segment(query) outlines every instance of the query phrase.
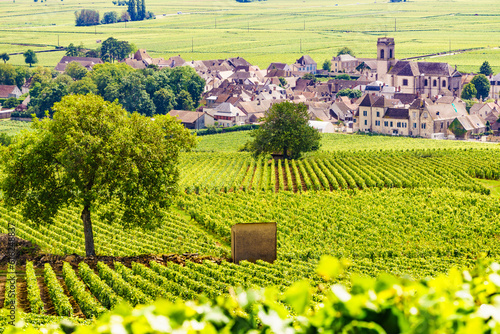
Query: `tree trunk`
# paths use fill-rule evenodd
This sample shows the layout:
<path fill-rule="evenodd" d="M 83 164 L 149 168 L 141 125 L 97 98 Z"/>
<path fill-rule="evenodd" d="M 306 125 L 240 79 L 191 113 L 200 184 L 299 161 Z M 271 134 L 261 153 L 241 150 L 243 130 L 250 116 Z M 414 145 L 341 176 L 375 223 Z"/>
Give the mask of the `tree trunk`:
<path fill-rule="evenodd" d="M 85 245 L 86 255 L 87 257 L 94 256 L 95 256 L 94 240 L 93 235 L 91 219 L 91 216 L 89 206 L 84 206 L 81 216 L 84 225 Z"/>

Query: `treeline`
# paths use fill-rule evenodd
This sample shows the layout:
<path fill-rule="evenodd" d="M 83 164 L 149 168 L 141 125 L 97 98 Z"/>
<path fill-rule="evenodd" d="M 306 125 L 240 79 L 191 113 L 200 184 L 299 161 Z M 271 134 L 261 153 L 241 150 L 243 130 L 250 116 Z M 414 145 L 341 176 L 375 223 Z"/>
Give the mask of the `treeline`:
<path fill-rule="evenodd" d="M 128 9 L 119 15 L 116 11 L 113 11 L 104 13 L 102 20 L 100 20 L 99 12 L 91 9 L 85 9 L 75 12 L 75 20 L 76 26 L 89 26 L 101 24 L 110 24 L 119 22 L 136 21 L 155 18 L 154 13 L 146 10 L 145 0 L 131 0 L 127 1 L 113 1 L 113 4 L 121 6 L 123 5 L 127 5 Z"/>
<path fill-rule="evenodd" d="M 156 114 L 167 114 L 171 109 L 192 110 L 198 105 L 206 82 L 190 67 L 165 68 L 160 70 L 155 68 L 149 68 L 141 70 L 136 70 L 123 63 L 108 63 L 95 65 L 92 71 L 87 71 L 80 63 L 73 62 L 67 65 L 65 73 L 54 78 L 51 71 L 40 68 L 33 78 L 30 94 L 31 98 L 27 113 L 15 116 L 28 116 L 35 113 L 38 117 L 43 117 L 47 111 L 51 114 L 54 103 L 59 102 L 63 96 L 70 94 L 86 94 L 91 93 L 100 95 L 107 101 L 119 101 L 127 111 L 132 112 L 136 111 L 147 116 L 152 116 Z"/>
<path fill-rule="evenodd" d="M 120 41 L 112 37 L 110 37 L 101 44 L 98 48 L 89 50 L 84 48 L 82 45 L 76 47 L 72 42 L 66 49 L 66 56 L 75 57 L 84 57 L 101 58 L 105 62 L 113 62 L 116 60 L 120 61 L 126 58 L 130 54 L 136 51 L 136 46 L 125 41 Z"/>

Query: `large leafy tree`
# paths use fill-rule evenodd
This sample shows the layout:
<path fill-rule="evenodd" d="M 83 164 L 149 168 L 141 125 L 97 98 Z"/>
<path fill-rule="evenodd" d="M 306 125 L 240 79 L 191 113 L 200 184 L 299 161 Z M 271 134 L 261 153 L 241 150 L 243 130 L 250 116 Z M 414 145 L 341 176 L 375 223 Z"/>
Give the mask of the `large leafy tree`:
<path fill-rule="evenodd" d="M 36 54 L 33 50 L 30 49 L 23 53 L 23 54 L 25 58 L 25 63 L 29 64 L 30 67 L 32 67 L 32 65 L 38 63 L 38 60 Z"/>
<path fill-rule="evenodd" d="M 490 87 L 490 83 L 488 79 L 485 75 L 481 74 L 477 74 L 471 81 L 471 82 L 475 87 L 477 91 L 476 97 L 479 99 L 483 99 L 487 97 L 489 95 Z"/>
<path fill-rule="evenodd" d="M 0 60 L 1 58 L 4 62 L 5 64 L 10 58 L 10 56 L 6 53 L 5 52 L 0 54 Z"/>
<path fill-rule="evenodd" d="M 354 52 L 348 47 L 344 47 L 342 48 L 338 51 L 337 56 L 343 55 L 344 54 L 348 54 L 354 57 Z"/>
<path fill-rule="evenodd" d="M 130 115 L 116 102 L 110 103 L 95 95 L 69 95 L 54 106 L 55 113 L 53 118 L 33 122 L 34 131 L 24 133 L 4 151 L 4 168 L 0 185 L 6 205 L 19 207 L 25 218 L 35 224 L 51 223 L 60 209 L 68 205 L 80 206 L 85 239 L 86 256 L 94 256 L 95 252 L 91 213 L 100 208 L 105 217 L 116 217 L 124 226 L 157 227 L 163 216 L 163 210 L 170 206 L 177 191 L 178 170 L 177 165 L 180 150 L 194 147 L 195 139 L 177 120 L 167 115 L 157 117 L 153 120 L 135 113 Z"/>
<path fill-rule="evenodd" d="M 484 61 L 480 68 L 480 69 L 479 73 L 485 75 L 485 76 L 489 76 L 493 74 L 493 71 L 488 61 Z"/>
<path fill-rule="evenodd" d="M 299 158 L 302 153 L 319 149 L 320 141 L 320 135 L 318 131 L 308 125 L 308 114 L 307 107 L 304 103 L 297 104 L 287 101 L 281 103 L 275 104 L 269 109 L 260 127 L 252 132 L 251 135 L 254 139 L 249 145 L 251 150 L 256 158 L 262 155 L 279 152 L 286 158 Z"/>
<path fill-rule="evenodd" d="M 76 80 L 80 80 L 86 75 L 88 71 L 84 66 L 79 63 L 75 61 L 72 61 L 66 66 L 65 70 L 65 74 L 69 75 L 72 79 Z"/>
<path fill-rule="evenodd" d="M 101 60 L 109 62 L 114 62 L 114 60 L 122 60 L 126 58 L 128 54 L 130 54 L 132 50 L 131 45 L 126 41 L 120 41 L 112 37 L 110 37 L 102 43 L 101 48 Z"/>
<path fill-rule="evenodd" d="M 461 98 L 466 100 L 470 100 L 476 97 L 477 93 L 477 91 L 474 85 L 475 84 L 469 83 L 465 85 L 464 85 L 462 90 L 461 97 Z"/>

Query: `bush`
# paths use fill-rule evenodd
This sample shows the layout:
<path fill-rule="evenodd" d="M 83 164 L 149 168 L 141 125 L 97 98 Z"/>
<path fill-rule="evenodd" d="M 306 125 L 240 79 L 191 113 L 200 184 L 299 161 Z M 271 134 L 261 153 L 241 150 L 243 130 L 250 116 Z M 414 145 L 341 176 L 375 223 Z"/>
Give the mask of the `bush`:
<path fill-rule="evenodd" d="M 87 26 L 98 25 L 99 23 L 99 12 L 94 10 L 84 9 L 83 8 L 80 12 L 76 11 L 75 14 L 75 20 L 76 26 Z"/>

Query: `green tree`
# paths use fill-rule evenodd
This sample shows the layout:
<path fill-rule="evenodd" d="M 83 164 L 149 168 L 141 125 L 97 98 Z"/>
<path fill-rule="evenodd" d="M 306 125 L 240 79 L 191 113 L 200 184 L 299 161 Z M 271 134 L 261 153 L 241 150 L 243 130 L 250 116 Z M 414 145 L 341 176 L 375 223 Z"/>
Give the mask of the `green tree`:
<path fill-rule="evenodd" d="M 77 10 L 75 13 L 75 22 L 76 26 L 87 26 L 98 25 L 100 21 L 99 18 L 99 12 L 94 10 L 86 9 L 82 9 L 78 12 Z"/>
<path fill-rule="evenodd" d="M 9 97 L 2 105 L 3 107 L 11 109 L 16 107 L 20 104 L 19 100 L 14 97 Z"/>
<path fill-rule="evenodd" d="M 280 85 L 280 87 L 285 88 L 287 86 L 287 82 L 285 78 L 283 77 L 279 77 Z"/>
<path fill-rule="evenodd" d="M 251 133 L 253 140 L 249 146 L 255 158 L 264 155 L 277 152 L 281 152 L 285 158 L 299 158 L 303 152 L 318 150 L 320 143 L 320 135 L 318 131 L 308 125 L 308 121 L 309 117 L 306 105 L 302 103 L 297 104 L 287 101 L 275 104 L 268 110 L 267 115 L 263 119 L 262 125 Z"/>
<path fill-rule="evenodd" d="M 8 146 L 10 145 L 12 141 L 12 137 L 8 135 L 5 133 L 0 133 L 0 145 L 4 146 Z"/>
<path fill-rule="evenodd" d="M 144 20 L 146 17 L 146 11 L 145 0 L 137 0 L 137 20 Z"/>
<path fill-rule="evenodd" d="M 344 80 L 351 80 L 351 77 L 347 74 L 339 74 L 341 75 L 337 75 L 335 78 L 335 79 Z"/>
<path fill-rule="evenodd" d="M 131 48 L 130 44 L 126 41 L 119 41 L 112 37 L 110 37 L 102 43 L 101 48 L 101 60 L 109 62 L 114 62 L 114 60 L 122 60 L 126 58 L 131 52 Z"/>
<path fill-rule="evenodd" d="M 324 68 L 322 69 L 330 72 L 331 70 L 331 61 L 327 59 L 326 59 L 323 64 L 322 68 Z"/>
<path fill-rule="evenodd" d="M 181 90 L 177 96 L 176 99 L 176 109 L 181 110 L 193 110 L 194 108 L 194 103 L 190 94 L 185 90 Z"/>
<path fill-rule="evenodd" d="M 92 81 L 92 79 L 88 77 L 84 77 L 82 80 L 76 81 L 70 84 L 68 88 L 68 92 L 71 94 L 81 94 L 79 95 L 96 94 L 97 92 L 97 88 L 96 84 Z"/>
<path fill-rule="evenodd" d="M 128 10 L 127 10 L 131 20 L 134 21 L 138 20 L 137 19 L 136 1 L 134 0 L 129 0 L 128 3 Z"/>
<path fill-rule="evenodd" d="M 1 58 L 4 62 L 5 64 L 10 58 L 10 56 L 6 53 L 5 52 L 0 54 L 0 60 Z"/>
<path fill-rule="evenodd" d="M 337 93 L 337 96 L 346 96 L 352 99 L 361 97 L 362 96 L 362 92 L 359 90 L 346 88 L 341 90 Z"/>
<path fill-rule="evenodd" d="M 174 107 L 175 101 L 175 97 L 173 93 L 170 89 L 166 88 L 161 88 L 154 93 L 154 97 L 153 99 L 156 109 L 156 113 L 159 114 L 167 114 Z"/>
<path fill-rule="evenodd" d="M 73 80 L 81 80 L 88 72 L 88 70 L 82 65 L 78 62 L 73 61 L 68 64 L 65 69 L 65 74 L 69 75 Z"/>
<path fill-rule="evenodd" d="M 81 45 L 77 47 L 72 43 L 70 43 L 66 49 L 66 53 L 65 54 L 66 56 L 75 57 L 79 57 L 84 56 L 83 47 L 83 45 Z"/>
<path fill-rule="evenodd" d="M 471 81 L 471 82 L 475 87 L 477 91 L 476 97 L 479 99 L 483 99 L 487 97 L 489 95 L 490 87 L 490 83 L 487 77 L 483 74 L 477 74 Z"/>
<path fill-rule="evenodd" d="M 312 80 L 313 82 L 317 82 L 318 80 L 314 74 L 310 73 L 307 73 L 302 76 L 302 79 L 308 80 Z"/>
<path fill-rule="evenodd" d="M 32 74 L 31 75 L 31 70 L 28 68 L 19 66 L 15 68 L 16 75 L 15 80 L 17 86 L 21 89 L 21 87 L 25 84 L 26 80 L 30 78 Z"/>
<path fill-rule="evenodd" d="M 109 12 L 105 12 L 101 21 L 102 24 L 110 24 L 118 22 L 118 16 L 117 12 L 113 11 Z"/>
<path fill-rule="evenodd" d="M 485 76 L 489 76 L 493 74 L 493 70 L 492 70 L 490 65 L 488 61 L 484 61 L 480 68 L 480 69 L 479 73 L 485 75 Z"/>
<path fill-rule="evenodd" d="M 0 64 L 0 84 L 3 85 L 14 85 L 16 81 L 16 69 L 10 64 Z"/>
<path fill-rule="evenodd" d="M 25 58 L 25 63 L 29 64 L 30 67 L 32 67 L 32 65 L 38 63 L 38 60 L 36 54 L 33 50 L 30 49 L 23 53 L 23 55 Z"/>
<path fill-rule="evenodd" d="M 35 224 L 50 224 L 60 209 L 68 205 L 80 206 L 85 240 L 86 256 L 95 256 L 95 251 L 91 215 L 98 208 L 109 219 L 117 218 L 125 227 L 158 227 L 164 215 L 164 210 L 170 206 L 178 190 L 177 185 L 179 173 L 177 167 L 180 151 L 192 149 L 196 139 L 176 120 L 169 116 L 158 116 L 153 120 L 135 113 L 130 115 L 116 102 L 110 103 L 95 95 L 70 95 L 54 106 L 55 113 L 53 119 L 36 120 L 33 124 L 34 131 L 22 133 L 19 138 L 5 150 L 3 171 L 0 185 L 6 206 L 19 208 L 26 220 Z"/>
<path fill-rule="evenodd" d="M 343 55 L 344 54 L 348 54 L 354 57 L 354 52 L 348 47 L 344 47 L 342 48 L 338 51 L 337 56 Z"/>
<path fill-rule="evenodd" d="M 477 93 L 477 91 L 474 85 L 475 84 L 469 83 L 465 85 L 464 85 L 462 90 L 461 97 L 461 98 L 466 100 L 470 100 L 476 97 Z"/>

